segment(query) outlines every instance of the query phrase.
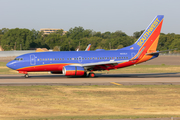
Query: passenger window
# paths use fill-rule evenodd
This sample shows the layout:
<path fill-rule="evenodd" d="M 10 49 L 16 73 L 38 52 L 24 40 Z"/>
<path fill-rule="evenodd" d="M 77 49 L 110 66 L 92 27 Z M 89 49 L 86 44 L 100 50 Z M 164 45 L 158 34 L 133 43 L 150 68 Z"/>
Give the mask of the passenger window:
<path fill-rule="evenodd" d="M 69 58 L 66 59 L 69 60 Z"/>
<path fill-rule="evenodd" d="M 84 60 L 84 58 L 81 59 Z"/>
<path fill-rule="evenodd" d="M 109 57 L 106 58 L 109 59 Z"/>
<path fill-rule="evenodd" d="M 37 59 L 38 61 L 40 60 L 38 59 Z"/>
<path fill-rule="evenodd" d="M 64 59 L 65 58 L 61 59 L 64 60 Z"/>

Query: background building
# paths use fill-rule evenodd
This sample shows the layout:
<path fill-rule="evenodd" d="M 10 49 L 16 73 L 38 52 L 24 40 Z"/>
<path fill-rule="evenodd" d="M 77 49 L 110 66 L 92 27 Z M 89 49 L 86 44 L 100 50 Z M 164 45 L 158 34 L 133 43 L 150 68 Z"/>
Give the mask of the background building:
<path fill-rule="evenodd" d="M 49 34 L 55 32 L 59 30 L 63 30 L 64 29 L 60 29 L 48 28 L 43 28 L 39 30 L 44 32 L 44 34 Z M 63 31 L 63 36 L 66 32 L 68 31 Z"/>

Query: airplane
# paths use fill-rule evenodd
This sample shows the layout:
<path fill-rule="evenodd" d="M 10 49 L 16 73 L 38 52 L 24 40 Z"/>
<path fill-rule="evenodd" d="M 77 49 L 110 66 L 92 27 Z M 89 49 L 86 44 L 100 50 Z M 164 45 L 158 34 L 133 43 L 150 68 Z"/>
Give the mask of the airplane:
<path fill-rule="evenodd" d="M 90 43 L 86 48 L 85 51 L 90 51 L 91 45 Z M 79 49 L 78 47 L 76 51 L 79 51 Z"/>
<path fill-rule="evenodd" d="M 98 71 L 116 69 L 130 66 L 144 62 L 158 57 L 160 51 L 156 51 L 157 46 L 164 17 L 164 15 L 157 15 L 143 33 L 136 42 L 132 45 L 116 50 L 108 50 L 100 49 L 93 51 L 65 51 L 43 52 L 38 52 L 21 55 L 17 57 L 13 60 L 9 62 L 6 66 L 23 74 L 25 74 L 25 78 L 29 77 L 28 72 L 36 72 L 49 71 L 53 74 L 63 74 L 66 76 L 68 76 L 95 77 L 95 73 L 92 71 Z M 86 74 L 89 73 L 88 75 Z"/>

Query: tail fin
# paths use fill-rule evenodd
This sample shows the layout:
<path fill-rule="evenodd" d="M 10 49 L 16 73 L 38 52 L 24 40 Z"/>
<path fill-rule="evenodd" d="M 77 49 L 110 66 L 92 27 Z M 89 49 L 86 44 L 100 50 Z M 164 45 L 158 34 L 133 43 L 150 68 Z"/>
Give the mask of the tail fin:
<path fill-rule="evenodd" d="M 165 15 L 157 15 L 147 28 L 140 37 L 135 43 L 134 45 L 136 49 L 140 49 L 144 47 L 143 46 L 149 47 L 153 44 L 156 44 L 155 48 L 152 49 L 155 50 L 156 50 L 157 45 L 159 38 L 159 36 L 161 29 L 164 16 Z M 155 42 L 157 43 L 154 43 Z"/>
<path fill-rule="evenodd" d="M 132 49 L 138 50 L 138 52 L 135 57 L 137 57 L 137 55 L 141 52 L 142 52 L 139 56 L 138 59 L 142 59 L 138 62 L 142 62 L 148 60 L 150 56 L 148 57 L 144 55 L 147 53 L 156 52 L 156 50 L 158 43 L 160 33 L 161 29 L 164 16 L 165 15 L 157 15 L 147 28 L 140 37 L 133 45 L 129 46 L 131 50 Z M 143 48 L 143 51 L 142 50 Z"/>
<path fill-rule="evenodd" d="M 90 43 L 85 50 L 86 51 L 90 51 L 91 45 Z"/>

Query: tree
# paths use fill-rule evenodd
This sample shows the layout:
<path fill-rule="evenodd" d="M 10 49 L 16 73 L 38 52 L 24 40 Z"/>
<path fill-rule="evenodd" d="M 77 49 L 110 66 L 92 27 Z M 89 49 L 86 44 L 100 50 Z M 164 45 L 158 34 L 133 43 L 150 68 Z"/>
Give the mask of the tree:
<path fill-rule="evenodd" d="M 76 40 L 84 37 L 83 32 L 84 32 L 84 28 L 79 26 L 80 27 L 70 28 L 69 30 L 66 34 L 68 38 L 70 38 L 74 40 Z"/>
<path fill-rule="evenodd" d="M 133 37 L 136 39 L 138 39 L 142 34 L 145 30 L 141 30 L 140 32 L 137 31 L 133 33 Z"/>

